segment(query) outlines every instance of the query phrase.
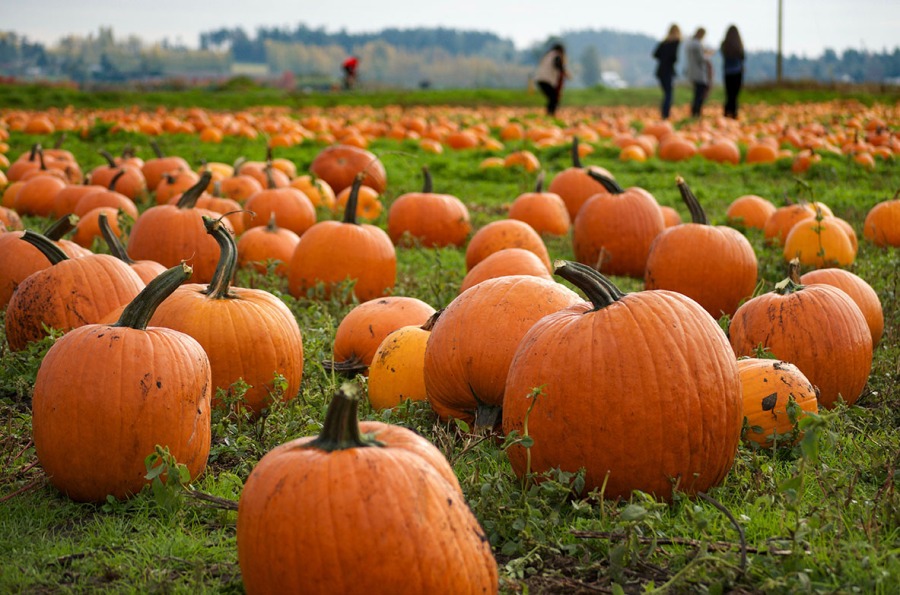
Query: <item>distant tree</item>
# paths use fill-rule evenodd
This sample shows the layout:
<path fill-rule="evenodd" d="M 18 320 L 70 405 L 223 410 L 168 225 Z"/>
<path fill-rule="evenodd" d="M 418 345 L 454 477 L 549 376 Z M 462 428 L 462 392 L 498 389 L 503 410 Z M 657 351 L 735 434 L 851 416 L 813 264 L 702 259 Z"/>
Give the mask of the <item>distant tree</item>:
<path fill-rule="evenodd" d="M 580 77 L 584 85 L 588 87 L 593 87 L 600 83 L 601 79 L 601 65 L 598 51 L 594 45 L 589 45 L 584 48 L 579 58 L 581 69 Z"/>

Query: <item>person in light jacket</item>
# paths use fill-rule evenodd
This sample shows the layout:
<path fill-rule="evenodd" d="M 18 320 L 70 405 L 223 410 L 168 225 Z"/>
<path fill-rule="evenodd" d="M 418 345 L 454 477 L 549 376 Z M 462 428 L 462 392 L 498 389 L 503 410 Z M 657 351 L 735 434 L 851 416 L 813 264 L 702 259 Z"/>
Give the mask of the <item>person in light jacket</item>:
<path fill-rule="evenodd" d="M 546 108 L 548 116 L 554 116 L 560 101 L 564 81 L 569 76 L 566 67 L 566 55 L 564 46 L 560 43 L 554 43 L 541 59 L 536 70 L 534 79 L 547 101 Z"/>
<path fill-rule="evenodd" d="M 738 96 L 741 90 L 745 55 L 741 37 L 736 26 L 731 25 L 727 30 L 720 48 L 723 59 L 723 73 L 726 98 L 724 109 L 724 116 L 737 119 L 738 103 Z"/>
<path fill-rule="evenodd" d="M 662 120 L 668 119 L 671 109 L 673 93 L 673 82 L 675 75 L 675 67 L 681 36 L 680 28 L 676 24 L 672 24 L 665 39 L 658 44 L 654 50 L 653 57 L 657 60 L 658 64 L 655 74 L 663 91 L 663 98 L 660 109 Z"/>
<path fill-rule="evenodd" d="M 711 63 L 709 59 L 712 52 L 703 45 L 703 41 L 706 32 L 704 28 L 700 26 L 685 46 L 686 68 L 685 75 L 692 82 L 694 91 L 690 114 L 694 117 L 701 117 L 702 107 L 708 93 L 711 82 Z"/>

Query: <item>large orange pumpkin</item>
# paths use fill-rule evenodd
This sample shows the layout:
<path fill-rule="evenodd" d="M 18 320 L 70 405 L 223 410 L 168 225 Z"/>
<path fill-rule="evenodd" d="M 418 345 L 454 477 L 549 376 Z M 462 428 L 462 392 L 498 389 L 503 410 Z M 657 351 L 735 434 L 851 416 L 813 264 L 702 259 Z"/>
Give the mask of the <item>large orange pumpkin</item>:
<path fill-rule="evenodd" d="M 775 290 L 758 296 L 744 303 L 734 314 L 729 331 L 731 343 L 736 355 L 753 356 L 760 347 L 766 348 L 777 358 L 794 364 L 819 390 L 819 404 L 826 408 L 832 408 L 840 397 L 850 405 L 859 398 L 867 382 L 873 360 L 872 335 L 859 308 L 845 292 L 829 285 L 819 284 L 804 286 L 799 283 L 799 263 L 792 262 L 790 277 L 776 285 Z"/>
<path fill-rule="evenodd" d="M 320 436 L 301 438 L 281 445 L 264 456 L 251 473 L 241 494 L 237 523 L 238 558 L 246 593 L 305 593 L 310 595 L 340 593 L 407 594 L 422 593 L 491 594 L 498 592 L 498 573 L 488 539 L 466 504 L 451 465 L 431 443 L 406 428 L 377 422 L 357 422 L 357 399 L 339 392 L 330 404 Z M 353 535 L 352 539 L 335 539 L 335 535 Z M 383 558 L 390 551 L 390 563 Z"/>
<path fill-rule="evenodd" d="M 363 177 L 358 175 L 353 187 L 357 190 L 350 194 L 346 207 L 343 221 L 320 221 L 308 229 L 301 238 L 288 266 L 289 290 L 294 297 L 305 296 L 320 283 L 324 286 L 325 295 L 331 295 L 335 286 L 349 280 L 354 282 L 352 294 L 361 302 L 385 296 L 396 284 L 396 253 L 390 238 L 383 229 L 367 224 L 356 224 L 356 213 L 358 189 Z"/>
<path fill-rule="evenodd" d="M 884 330 L 884 316 L 880 298 L 873 288 L 863 279 L 854 273 L 838 268 L 824 268 L 807 272 L 800 277 L 799 282 L 804 285 L 817 284 L 830 285 L 842 290 L 854 301 L 863 314 L 872 335 L 873 347 L 879 343 Z"/>
<path fill-rule="evenodd" d="M 34 439 L 37 457 L 53 485 L 75 501 L 105 502 L 109 494 L 121 500 L 139 492 L 147 483 L 145 460 L 159 445 L 167 448 L 179 463 L 186 465 L 192 480 L 204 470 L 210 448 L 210 371 L 208 359 L 200 345 L 188 335 L 167 329 L 146 327 L 155 306 L 190 275 L 190 268 L 179 265 L 159 277 L 128 305 L 116 325 L 85 325 L 60 338 L 47 353 L 38 371 L 32 403 Z M 114 361 L 114 372 L 106 368 Z"/>
<path fill-rule="evenodd" d="M 351 186 L 358 174 L 362 174 L 362 184 L 374 188 L 379 195 L 386 190 L 386 174 L 383 164 L 377 156 L 366 150 L 355 146 L 338 144 L 326 148 L 317 155 L 310 166 L 308 171 L 327 182 L 336 195 Z"/>
<path fill-rule="evenodd" d="M 541 318 L 521 340 L 510 365 L 503 402 L 503 431 L 529 437 L 532 446 L 515 445 L 507 451 L 516 475 L 540 474 L 557 467 L 572 472 L 585 468 L 585 491 L 598 490 L 606 498 L 627 498 L 634 489 L 671 500 L 674 489 L 693 495 L 719 484 L 731 468 L 740 437 L 742 423 L 741 390 L 736 362 L 723 330 L 696 302 L 678 293 L 659 290 L 623 294 L 592 268 L 580 264 L 558 262 L 556 273 L 580 288 L 589 300 Z"/>
<path fill-rule="evenodd" d="M 221 257 L 210 284 L 187 284 L 177 290 L 159 306 L 151 319 L 151 325 L 175 329 L 190 335 L 201 344 L 209 357 L 212 373 L 213 407 L 223 406 L 215 393 L 219 388 L 228 393 L 235 382 L 242 378 L 249 386 L 240 404 L 256 414 L 272 403 L 276 373 L 284 378 L 286 386 L 280 397 L 284 402 L 294 398 L 299 390 L 303 369 L 303 349 L 301 332 L 293 315 L 283 301 L 267 291 L 231 286 L 237 264 L 237 249 L 230 232 L 220 219 L 204 218 L 203 222 L 207 231 L 219 245 Z"/>
<path fill-rule="evenodd" d="M 741 301 L 752 295 L 757 283 L 757 259 L 752 246 L 742 234 L 731 227 L 709 225 L 705 214 L 699 202 L 680 175 L 677 179 L 678 188 L 692 216 L 692 222 L 668 228 L 658 235 L 651 246 L 644 277 L 646 289 L 666 289 L 679 292 L 695 300 L 715 318 L 734 313 Z"/>

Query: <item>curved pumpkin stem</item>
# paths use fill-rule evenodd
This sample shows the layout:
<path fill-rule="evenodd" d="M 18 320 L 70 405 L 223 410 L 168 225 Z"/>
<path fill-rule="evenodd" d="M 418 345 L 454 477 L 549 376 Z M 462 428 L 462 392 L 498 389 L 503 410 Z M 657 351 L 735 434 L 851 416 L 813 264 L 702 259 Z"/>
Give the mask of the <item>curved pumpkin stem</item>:
<path fill-rule="evenodd" d="M 115 162 L 115 157 L 105 149 L 101 149 L 97 151 L 108 163 L 109 167 L 114 168 L 118 166 Z"/>
<path fill-rule="evenodd" d="M 41 234 L 53 241 L 57 241 L 62 238 L 65 234 L 73 230 L 79 218 L 75 215 L 70 213 L 61 217 L 53 223 L 48 226 Z"/>
<path fill-rule="evenodd" d="M 126 169 L 119 169 L 110 181 L 108 186 L 108 190 L 115 191 L 116 184 L 121 177 L 126 173 Z"/>
<path fill-rule="evenodd" d="M 573 139 L 571 151 L 571 156 L 573 167 L 581 169 L 583 167 L 581 162 L 579 150 L 579 140 L 578 136 L 573 136 Z"/>
<path fill-rule="evenodd" d="M 322 364 L 325 369 L 329 371 L 336 372 L 350 378 L 354 377 L 358 374 L 365 372 L 368 366 L 364 364 L 361 358 L 357 355 L 353 355 L 348 359 L 343 361 L 337 362 L 328 359 L 322 360 Z"/>
<path fill-rule="evenodd" d="M 204 293 L 211 299 L 224 299 L 229 297 L 231 282 L 234 276 L 237 265 L 237 248 L 234 239 L 229 231 L 221 222 L 221 218 L 215 219 L 203 215 L 203 222 L 207 232 L 215 239 L 220 249 L 220 257 L 210 282 Z"/>
<path fill-rule="evenodd" d="M 594 307 L 591 311 L 596 311 L 609 306 L 625 295 L 615 285 L 599 272 L 583 264 L 570 261 L 558 260 L 554 264 L 555 268 L 554 273 L 582 290 Z"/>
<path fill-rule="evenodd" d="M 790 261 L 788 266 L 789 270 L 789 276 L 775 285 L 775 293 L 783 296 L 791 294 L 806 288 L 800 281 L 800 263 L 799 259 L 795 257 Z"/>
<path fill-rule="evenodd" d="M 108 246 L 111 254 L 120 260 L 130 265 L 135 264 L 135 261 L 128 255 L 127 251 L 117 236 L 113 233 L 107 218 L 106 213 L 102 212 L 98 216 L 98 225 L 102 235 Z"/>
<path fill-rule="evenodd" d="M 192 268 L 183 262 L 156 276 L 126 307 L 117 322 L 111 326 L 120 327 L 126 327 L 141 330 L 145 329 L 159 305 L 185 281 L 192 275 Z"/>
<path fill-rule="evenodd" d="M 543 191 L 543 187 L 545 179 L 545 173 L 542 169 L 538 175 L 536 179 L 535 188 L 534 192 L 540 195 Z"/>
<path fill-rule="evenodd" d="M 62 132 L 60 136 L 58 137 L 53 146 L 54 149 L 60 149 L 65 141 L 67 137 L 67 133 L 66 132 Z"/>
<path fill-rule="evenodd" d="M 20 239 L 25 241 L 37 248 L 49 261 L 51 266 L 63 261 L 69 260 L 69 256 L 50 239 L 41 234 L 26 230 Z"/>
<path fill-rule="evenodd" d="M 605 175 L 590 169 L 585 169 L 586 173 L 593 179 L 599 183 L 611 194 L 622 194 L 627 191 L 613 179 Z"/>
<path fill-rule="evenodd" d="M 34 161 L 37 157 L 37 156 L 41 149 L 41 143 L 36 143 L 32 145 L 29 156 L 28 161 Z"/>
<path fill-rule="evenodd" d="M 676 183 L 681 194 L 683 200 L 687 206 L 692 218 L 692 222 L 696 224 L 708 225 L 708 219 L 704 211 L 697 198 L 688 186 L 682 176 L 676 176 Z"/>
<path fill-rule="evenodd" d="M 343 223 L 357 224 L 356 218 L 356 214 L 358 203 L 359 190 L 365 175 L 361 171 L 354 179 L 349 195 L 344 214 Z"/>
<path fill-rule="evenodd" d="M 321 433 L 313 440 L 300 448 L 313 448 L 328 452 L 364 447 L 383 446 L 383 444 L 373 439 L 364 437 L 359 430 L 358 414 L 359 390 L 349 383 L 345 383 L 336 392 L 328 408 Z"/>
<path fill-rule="evenodd" d="M 178 201 L 176 206 L 180 209 L 194 208 L 198 199 L 203 193 L 208 186 L 213 174 L 209 171 L 204 171 L 197 183 L 186 190 Z"/>
<path fill-rule="evenodd" d="M 423 187 L 422 194 L 429 194 L 433 192 L 433 183 L 430 171 L 426 165 L 422 165 L 423 181 Z"/>
<path fill-rule="evenodd" d="M 150 143 L 151 147 L 155 154 L 157 158 L 161 158 L 166 157 L 164 153 L 161 149 L 158 144 L 155 140 L 151 140 Z"/>

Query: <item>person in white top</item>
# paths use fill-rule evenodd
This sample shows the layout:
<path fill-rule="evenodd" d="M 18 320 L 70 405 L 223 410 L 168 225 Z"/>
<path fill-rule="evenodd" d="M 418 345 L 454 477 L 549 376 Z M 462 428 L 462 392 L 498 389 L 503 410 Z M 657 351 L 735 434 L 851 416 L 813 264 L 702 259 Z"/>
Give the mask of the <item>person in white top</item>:
<path fill-rule="evenodd" d="M 692 82 L 694 90 L 693 100 L 691 106 L 691 114 L 694 118 L 701 116 L 703 104 L 707 96 L 712 79 L 712 64 L 710 58 L 714 52 L 703 45 L 703 40 L 706 30 L 700 26 L 685 46 L 686 64 L 685 76 Z"/>
<path fill-rule="evenodd" d="M 560 101 L 564 80 L 569 77 L 566 67 L 566 56 L 564 46 L 560 43 L 554 43 L 541 59 L 536 70 L 534 79 L 547 100 L 546 111 L 549 116 L 554 116 Z"/>

